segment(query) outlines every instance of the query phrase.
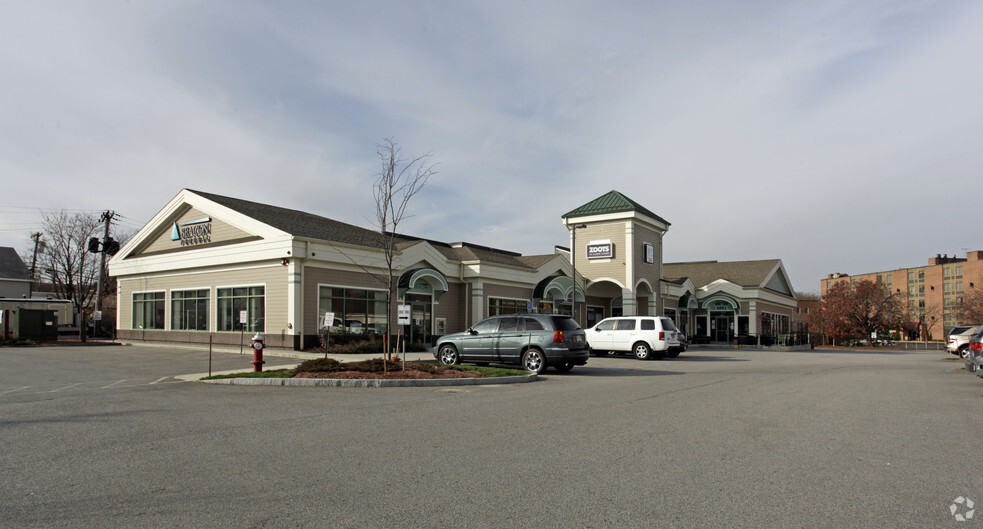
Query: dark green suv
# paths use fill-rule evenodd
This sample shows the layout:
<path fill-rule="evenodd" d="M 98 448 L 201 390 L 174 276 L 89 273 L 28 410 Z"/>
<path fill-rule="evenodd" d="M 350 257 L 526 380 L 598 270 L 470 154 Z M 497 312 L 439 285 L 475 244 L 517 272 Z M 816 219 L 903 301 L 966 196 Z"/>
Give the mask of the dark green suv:
<path fill-rule="evenodd" d="M 577 365 L 585 365 L 590 355 L 584 331 L 571 316 L 555 314 L 534 314 L 530 313 L 494 316 L 481 321 L 464 332 L 447 335 L 439 339 L 434 350 L 434 356 L 441 364 L 452 365 L 464 362 L 483 364 L 497 363 L 502 364 L 517 364 L 534 373 L 542 373 L 548 366 L 562 372 L 568 371 Z"/>

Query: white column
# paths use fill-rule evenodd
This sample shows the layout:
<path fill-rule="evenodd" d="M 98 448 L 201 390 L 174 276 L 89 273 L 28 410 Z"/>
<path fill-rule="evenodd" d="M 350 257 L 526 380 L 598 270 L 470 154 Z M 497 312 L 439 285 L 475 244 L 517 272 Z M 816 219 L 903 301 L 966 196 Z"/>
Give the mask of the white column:
<path fill-rule="evenodd" d="M 475 281 L 470 284 L 472 289 L 471 296 L 471 321 L 465 323 L 469 327 L 485 317 L 484 308 L 485 310 L 485 299 L 483 289 L 483 282 L 479 281 Z"/>
<path fill-rule="evenodd" d="M 637 300 L 635 291 L 629 288 L 622 288 L 622 312 L 624 316 L 632 316 L 637 315 Z"/>
<path fill-rule="evenodd" d="M 287 329 L 286 336 L 290 337 L 291 344 L 283 344 L 288 347 L 293 347 L 292 336 L 297 335 L 301 335 L 301 342 L 303 342 L 304 325 L 303 318 L 303 265 L 299 259 L 291 258 L 287 267 L 287 321 L 292 328 Z M 301 343 L 300 346 L 302 350 L 307 344 Z"/>

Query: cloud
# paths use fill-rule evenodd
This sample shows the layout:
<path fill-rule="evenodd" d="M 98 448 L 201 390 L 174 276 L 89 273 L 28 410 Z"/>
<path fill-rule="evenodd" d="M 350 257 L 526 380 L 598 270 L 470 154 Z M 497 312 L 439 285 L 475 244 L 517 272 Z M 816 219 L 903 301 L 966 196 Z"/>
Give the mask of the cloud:
<path fill-rule="evenodd" d="M 371 183 L 378 166 L 376 143 L 392 136 L 408 154 L 432 153 L 439 171 L 412 204 L 406 231 L 442 241 L 463 240 L 531 254 L 569 243 L 559 215 L 616 188 L 672 222 L 665 250 L 666 260 L 782 258 L 797 290 L 814 290 L 828 271 L 856 273 L 920 264 L 928 255 L 978 245 L 974 232 L 951 219 L 954 190 L 964 197 L 978 191 L 981 74 L 975 65 L 983 10 L 971 2 L 703 2 L 682 4 L 642 2 L 348 3 L 176 2 L 152 4 L 113 2 L 15 4 L 0 25 L 0 65 L 8 74 L 0 104 L 0 166 L 9 199 L 0 202 L 0 244 L 21 247 L 32 226 L 22 226 L 10 206 L 115 209 L 134 219 L 148 219 L 183 187 L 292 207 L 364 226 L 372 216 Z"/>

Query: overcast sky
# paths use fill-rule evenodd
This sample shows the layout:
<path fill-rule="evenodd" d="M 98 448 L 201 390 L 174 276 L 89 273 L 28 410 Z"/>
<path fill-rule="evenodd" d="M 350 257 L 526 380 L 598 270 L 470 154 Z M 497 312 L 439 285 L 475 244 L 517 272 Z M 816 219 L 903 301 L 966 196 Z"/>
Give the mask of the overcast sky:
<path fill-rule="evenodd" d="M 410 155 L 431 153 L 439 171 L 411 203 L 405 233 L 449 242 L 461 240 L 534 255 L 570 243 L 560 215 L 612 190 L 620 191 L 672 223 L 664 242 L 664 261 L 782 259 L 796 291 L 818 292 L 820 280 L 833 271 L 854 274 L 925 265 L 929 256 L 983 248 L 978 212 L 983 160 L 983 3 L 975 1 L 696 1 L 292 2 L 134 1 L 8 2 L 0 20 L 0 193 L 0 244 L 23 253 L 46 208 L 121 213 L 121 227 L 135 232 L 183 188 L 272 203 L 371 228 L 374 205 L 370 187 L 379 166 L 377 144 L 390 136 Z"/>

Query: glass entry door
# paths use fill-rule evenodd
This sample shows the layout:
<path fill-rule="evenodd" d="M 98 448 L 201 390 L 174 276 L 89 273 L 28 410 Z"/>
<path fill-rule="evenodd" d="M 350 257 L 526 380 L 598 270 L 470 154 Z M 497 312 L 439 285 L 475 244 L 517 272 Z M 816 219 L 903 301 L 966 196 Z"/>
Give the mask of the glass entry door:
<path fill-rule="evenodd" d="M 729 342 L 733 335 L 733 328 L 734 322 L 733 313 L 713 312 L 711 314 L 712 336 L 714 341 L 719 342 Z"/>
<path fill-rule="evenodd" d="M 432 298 L 429 296 L 414 294 L 408 294 L 406 302 L 411 306 L 411 324 L 408 326 L 406 339 L 411 343 L 420 343 L 429 345 L 432 338 L 433 326 L 432 319 Z"/>

